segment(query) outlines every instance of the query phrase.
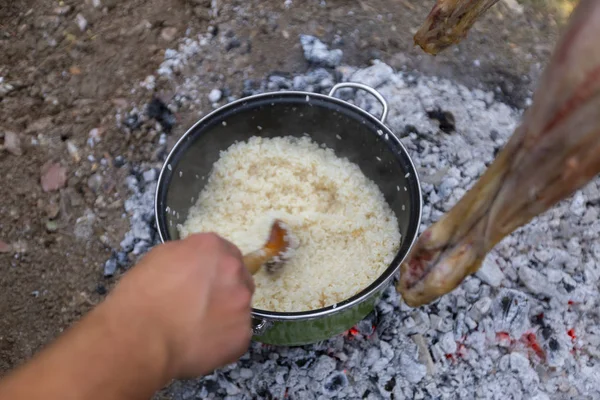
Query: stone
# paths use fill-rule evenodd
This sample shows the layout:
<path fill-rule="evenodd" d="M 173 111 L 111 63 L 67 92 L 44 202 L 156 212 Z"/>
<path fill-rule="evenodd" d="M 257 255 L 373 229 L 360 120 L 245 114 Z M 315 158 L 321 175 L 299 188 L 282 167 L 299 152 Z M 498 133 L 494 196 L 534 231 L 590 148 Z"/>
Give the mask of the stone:
<path fill-rule="evenodd" d="M 16 156 L 20 156 L 23 154 L 20 137 L 15 133 L 10 131 L 4 132 L 4 143 L 3 147 L 10 153 Z"/>
<path fill-rule="evenodd" d="M 222 97 L 222 91 L 218 89 L 214 89 L 209 93 L 208 98 L 211 103 L 215 103 L 219 101 Z"/>
<path fill-rule="evenodd" d="M 89 241 L 94 234 L 94 226 L 96 219 L 95 214 L 88 209 L 85 214 L 81 217 L 77 219 L 75 224 L 74 231 L 74 235 L 79 239 L 83 241 Z"/>
<path fill-rule="evenodd" d="M 107 260 L 104 266 L 104 276 L 107 277 L 113 277 L 117 269 L 118 265 L 117 261 L 115 259 L 111 258 L 112 259 Z"/>
<path fill-rule="evenodd" d="M 101 174 L 99 173 L 95 173 L 88 178 L 87 184 L 90 189 L 97 195 L 100 191 L 102 187 L 103 182 L 103 178 Z"/>
<path fill-rule="evenodd" d="M 42 166 L 41 171 L 41 181 L 42 189 L 46 192 L 50 192 L 58 190 L 65 187 L 67 179 L 67 169 L 59 163 L 48 162 Z"/>
<path fill-rule="evenodd" d="M 4 253 L 8 253 L 12 252 L 13 248 L 11 245 L 1 240 L 0 241 L 0 254 Z"/>
<path fill-rule="evenodd" d="M 161 34 L 160 35 L 162 39 L 168 42 L 172 42 L 175 38 L 177 33 L 177 28 L 173 27 L 166 27 L 161 30 Z"/>
<path fill-rule="evenodd" d="M 84 16 L 80 13 L 79 12 L 76 16 L 76 23 L 79 28 L 82 32 L 86 31 L 88 24 L 88 22 Z"/>

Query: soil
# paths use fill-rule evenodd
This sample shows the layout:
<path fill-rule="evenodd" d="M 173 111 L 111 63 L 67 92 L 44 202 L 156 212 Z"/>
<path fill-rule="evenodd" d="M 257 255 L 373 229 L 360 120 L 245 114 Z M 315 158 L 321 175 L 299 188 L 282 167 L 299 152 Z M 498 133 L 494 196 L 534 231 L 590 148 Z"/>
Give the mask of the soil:
<path fill-rule="evenodd" d="M 59 1 L 26 0 L 18 2 L 5 2 L 0 9 L 0 121 L 0 145 L 12 131 L 20 138 L 22 151 L 0 151 L 0 376 L 30 357 L 104 298 L 119 277 L 105 279 L 102 266 L 129 226 L 122 216 L 127 190 L 123 181 L 134 164 L 157 161 L 147 136 L 127 134 L 117 128 L 115 121 L 117 109 L 150 101 L 147 92 L 136 90 L 145 77 L 157 69 L 167 48 L 176 46 L 176 39 L 211 29 L 219 39 L 206 56 L 206 70 L 215 83 L 203 93 L 222 86 L 239 96 L 244 79 L 259 79 L 274 71 L 289 73 L 304 72 L 310 67 L 302 56 L 298 34 L 313 34 L 330 44 L 337 36 L 336 46 L 344 51 L 343 63 L 362 67 L 377 57 L 396 68 L 453 78 L 467 85 L 493 89 L 504 101 L 522 108 L 551 52 L 564 18 L 564 2 L 538 0 L 525 3 L 522 15 L 500 2 L 479 22 L 462 44 L 434 58 L 413 47 L 412 36 L 433 4 L 416 0 L 296 1 L 287 9 L 283 0 L 212 2 L 218 6 L 218 16 L 210 15 L 211 0 L 134 0 L 122 3 L 115 0 Z M 65 187 L 45 193 L 40 182 L 43 165 L 55 161 L 68 169 Z M 180 114 L 168 140 L 173 143 L 199 115 Z M 164 82 L 158 81 L 156 91 L 159 96 L 173 95 L 163 91 Z M 240 38 L 240 47 L 226 40 L 233 37 Z M 95 136 L 98 142 L 90 142 L 90 131 Z M 4 253 L 2 242 L 11 247 Z"/>

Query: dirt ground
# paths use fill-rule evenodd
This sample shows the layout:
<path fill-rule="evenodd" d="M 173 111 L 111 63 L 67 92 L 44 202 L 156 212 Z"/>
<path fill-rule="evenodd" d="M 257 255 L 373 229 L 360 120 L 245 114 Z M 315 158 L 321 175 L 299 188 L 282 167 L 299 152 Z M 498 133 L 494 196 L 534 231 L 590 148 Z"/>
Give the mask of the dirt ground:
<path fill-rule="evenodd" d="M 525 2 L 522 14 L 501 2 L 493 8 L 461 45 L 435 58 L 413 48 L 412 37 L 434 2 L 411 0 L 359 0 L 295 1 L 286 9 L 283 0 L 217 1 L 218 16 L 210 15 L 211 0 L 118 0 L 55 1 L 25 0 L 1 3 L 0 14 L 0 145 L 17 136 L 21 149 L 0 150 L 0 376 L 34 354 L 103 298 L 118 278 L 104 279 L 102 266 L 129 226 L 126 219 L 121 218 L 127 192 L 123 182 L 133 164 L 153 160 L 152 142 L 143 135 L 126 135 L 115 126 L 115 110 L 127 103 L 148 101 L 142 92 L 132 90 L 163 61 L 164 51 L 187 33 L 205 32 L 212 25 L 215 37 L 205 64 L 216 85 L 206 88 L 205 96 L 213 87 L 226 87 L 239 96 L 244 78 L 261 78 L 272 71 L 304 72 L 310 67 L 303 58 L 297 35 L 314 34 L 329 44 L 338 34 L 345 64 L 363 66 L 376 57 L 399 69 L 404 68 L 452 78 L 469 85 L 493 90 L 511 105 L 522 107 L 554 44 L 569 7 L 564 2 L 541 0 Z M 46 163 L 55 161 L 66 168 L 66 187 L 44 192 L 39 178 Z M 181 114 L 171 133 L 170 142 L 182 134 L 198 116 Z M 228 45 L 226 37 L 243 38 L 241 47 Z M 156 91 L 161 96 L 169 96 L 159 80 Z M 90 132 L 99 139 L 91 149 Z"/>

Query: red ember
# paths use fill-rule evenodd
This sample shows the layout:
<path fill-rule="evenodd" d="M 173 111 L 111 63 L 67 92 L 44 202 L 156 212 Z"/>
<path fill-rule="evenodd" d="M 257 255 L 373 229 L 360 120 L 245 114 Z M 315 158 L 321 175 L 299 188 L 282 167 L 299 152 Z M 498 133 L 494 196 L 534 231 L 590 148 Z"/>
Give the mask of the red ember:
<path fill-rule="evenodd" d="M 540 345 L 535 334 L 533 333 L 527 333 L 523 335 L 522 340 L 526 345 L 534 351 L 537 356 L 543 360 L 547 359 L 546 358 L 546 355 L 543 349 Z"/>

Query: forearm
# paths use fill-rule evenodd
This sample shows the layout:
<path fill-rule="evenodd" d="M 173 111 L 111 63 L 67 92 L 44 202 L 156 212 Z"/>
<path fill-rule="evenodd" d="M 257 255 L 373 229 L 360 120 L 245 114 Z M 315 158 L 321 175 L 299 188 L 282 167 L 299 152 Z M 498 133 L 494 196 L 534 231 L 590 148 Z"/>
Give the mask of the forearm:
<path fill-rule="evenodd" d="M 100 305 L 48 348 L 44 350 L 28 364 L 13 373 L 0 382 L 0 398 L 17 400 L 26 399 L 103 399 L 126 400 L 133 399 L 148 399 L 170 379 L 167 349 L 164 343 L 154 337 L 150 326 L 145 326 L 146 322 L 130 314 L 136 311 L 119 309 L 118 304 L 110 304 L 111 299 L 107 299 L 107 303 Z"/>

